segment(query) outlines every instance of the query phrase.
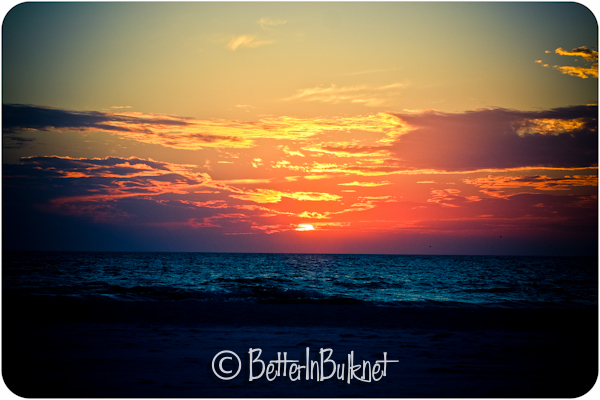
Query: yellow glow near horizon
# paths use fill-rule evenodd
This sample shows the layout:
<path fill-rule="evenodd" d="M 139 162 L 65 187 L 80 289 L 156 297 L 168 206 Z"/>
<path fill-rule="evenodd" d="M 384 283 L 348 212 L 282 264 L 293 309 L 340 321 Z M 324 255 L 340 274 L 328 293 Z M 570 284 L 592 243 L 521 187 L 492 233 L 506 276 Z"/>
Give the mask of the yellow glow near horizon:
<path fill-rule="evenodd" d="M 314 227 L 310 224 L 300 224 L 294 229 L 297 231 L 309 231 L 314 230 Z"/>

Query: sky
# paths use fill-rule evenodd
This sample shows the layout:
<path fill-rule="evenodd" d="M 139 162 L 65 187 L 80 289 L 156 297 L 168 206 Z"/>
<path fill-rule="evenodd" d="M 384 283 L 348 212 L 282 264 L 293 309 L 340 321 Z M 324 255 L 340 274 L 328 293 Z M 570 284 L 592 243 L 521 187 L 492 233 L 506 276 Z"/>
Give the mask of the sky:
<path fill-rule="evenodd" d="M 598 27 L 593 12 L 579 3 L 484 3 L 318 2 L 44 3 L 17 4 L 4 16 L 2 36 L 2 113 L 3 117 L 2 184 L 3 250 L 170 251 L 426 254 L 551 255 L 597 255 L 598 236 Z"/>

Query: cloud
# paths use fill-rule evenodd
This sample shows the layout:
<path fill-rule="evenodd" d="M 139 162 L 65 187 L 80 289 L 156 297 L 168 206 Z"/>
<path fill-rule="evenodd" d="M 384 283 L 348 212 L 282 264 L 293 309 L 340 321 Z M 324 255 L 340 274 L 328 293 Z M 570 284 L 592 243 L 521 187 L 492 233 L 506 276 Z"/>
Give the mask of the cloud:
<path fill-rule="evenodd" d="M 588 121 L 584 118 L 567 119 L 553 118 L 536 118 L 523 121 L 517 131 L 520 136 L 537 134 L 558 136 L 558 135 L 583 129 Z"/>
<path fill-rule="evenodd" d="M 194 165 L 176 164 L 132 157 L 128 158 L 111 157 L 103 158 L 79 158 L 52 156 L 45 157 L 23 157 L 20 165 L 5 165 L 3 179 L 13 187 L 25 184 L 28 190 L 33 190 L 37 208 L 47 212 L 69 215 L 87 216 L 98 222 L 115 222 L 120 223 L 140 212 L 123 206 L 124 202 L 133 199 L 140 202 L 151 200 L 156 202 L 165 196 L 184 196 L 193 194 L 211 183 L 211 178 L 206 174 L 193 171 Z"/>
<path fill-rule="evenodd" d="M 371 201 L 378 200 L 379 200 L 387 202 L 396 202 L 398 201 L 394 199 L 394 196 L 393 196 L 387 195 L 389 196 L 361 196 L 360 199 L 369 200 L 373 200 Z"/>
<path fill-rule="evenodd" d="M 244 192 L 244 194 L 240 194 L 230 195 L 230 197 L 258 203 L 276 203 L 282 200 L 283 197 L 303 201 L 335 201 L 341 198 L 341 196 L 327 193 L 307 192 L 284 192 L 268 189 L 256 189 L 258 190 Z"/>
<path fill-rule="evenodd" d="M 329 87 L 324 87 L 320 86 L 298 90 L 296 94 L 283 100 L 289 101 L 301 100 L 304 101 L 315 101 L 334 104 L 345 102 L 356 104 L 361 104 L 371 107 L 384 105 L 389 103 L 401 94 L 401 89 L 407 85 L 404 83 L 394 83 L 389 85 L 381 86 L 362 85 L 358 86 L 349 86 L 339 87 L 333 84 Z"/>
<path fill-rule="evenodd" d="M 574 170 L 597 167 L 598 154 L 597 117 L 597 105 L 567 107 L 540 111 L 521 111 L 502 109 L 483 109 L 461 113 L 444 113 L 435 111 L 381 114 L 374 115 L 378 124 L 369 130 L 381 136 L 369 136 L 378 143 L 374 145 L 322 143 L 303 146 L 303 150 L 328 154 L 328 160 L 322 161 L 308 158 L 299 165 L 285 159 L 275 167 L 313 174 L 347 174 L 363 176 L 382 176 L 396 174 L 425 174 L 487 172 L 533 168 Z"/>
<path fill-rule="evenodd" d="M 440 190 L 432 190 L 431 193 L 434 196 L 427 200 L 428 203 L 440 204 L 440 205 L 448 207 L 460 207 L 453 203 L 449 203 L 457 199 L 462 199 L 458 195 L 461 191 L 457 189 L 442 189 Z"/>
<path fill-rule="evenodd" d="M 340 157 L 369 157 L 386 158 L 390 156 L 390 152 L 387 146 L 371 146 L 336 143 L 331 143 L 327 144 L 320 144 L 304 147 L 301 149 L 313 152 L 331 154 Z"/>
<path fill-rule="evenodd" d="M 543 191 L 562 191 L 571 190 L 576 187 L 591 186 L 598 186 L 598 175 L 579 175 L 559 177 L 554 178 L 545 175 L 525 176 L 494 176 L 490 175 L 486 177 L 471 179 L 463 179 L 463 182 L 469 184 L 479 187 L 483 193 L 493 197 L 506 198 L 523 192 L 522 190 L 516 191 L 510 194 L 505 193 L 506 189 L 521 189 L 526 188 Z"/>
<path fill-rule="evenodd" d="M 354 203 L 348 208 L 337 211 L 324 211 L 319 212 L 313 211 L 304 211 L 298 215 L 298 217 L 318 220 L 327 219 L 331 219 L 339 215 L 370 210 L 376 208 L 376 203 L 396 203 L 397 201 L 394 196 L 362 196 L 358 197 L 358 202 Z"/>
<path fill-rule="evenodd" d="M 305 211 L 301 213 L 300 213 L 299 217 L 302 218 L 321 219 L 326 219 L 331 218 L 327 213 L 323 214 L 318 212 L 313 212 Z"/>
<path fill-rule="evenodd" d="M 213 180 L 212 182 L 221 184 L 234 185 L 238 185 L 259 184 L 263 184 L 270 183 L 272 179 L 254 179 L 244 178 L 242 179 L 235 179 L 217 180 Z"/>
<path fill-rule="evenodd" d="M 230 208 L 224 200 L 212 200 L 201 202 L 201 201 L 179 200 L 180 203 L 185 204 L 193 205 L 195 207 L 217 208 Z"/>
<path fill-rule="evenodd" d="M 248 113 L 249 113 L 251 108 L 256 108 L 256 107 L 246 104 L 236 104 L 235 107 L 245 111 Z"/>
<path fill-rule="evenodd" d="M 276 233 L 293 230 L 294 226 L 287 225 L 283 224 L 269 225 L 261 225 L 255 224 L 251 226 L 251 229 L 261 231 L 267 234 L 271 234 Z"/>
<path fill-rule="evenodd" d="M 304 157 L 306 156 L 302 153 L 298 151 L 292 150 L 290 150 L 288 146 L 279 146 L 280 149 L 286 154 L 290 156 L 297 156 Z"/>
<path fill-rule="evenodd" d="M 262 17 L 257 23 L 265 30 L 270 30 L 273 28 L 271 27 L 279 26 L 283 25 L 287 23 L 287 21 L 278 19 L 272 19 L 268 17 Z"/>
<path fill-rule="evenodd" d="M 446 171 L 459 171 L 529 167 L 572 168 L 595 167 L 598 160 L 597 105 L 577 106 L 532 112 L 497 109 L 485 109 L 461 113 L 447 113 L 431 112 L 419 114 L 393 114 L 411 128 L 393 144 L 389 151 L 399 160 L 394 169 L 428 169 Z"/>
<path fill-rule="evenodd" d="M 561 48 L 556 49 L 555 52 L 560 55 L 574 56 L 578 56 L 590 61 L 594 62 L 598 61 L 598 52 L 587 48 L 584 46 L 568 51 L 564 50 Z"/>
<path fill-rule="evenodd" d="M 403 231 L 431 233 L 439 228 L 451 230 L 451 225 L 469 227 L 468 217 L 488 215 L 483 226 L 474 221 L 473 229 L 482 232 L 494 228 L 533 226 L 536 221 L 547 221 L 548 226 L 558 227 L 573 223 L 576 218 L 593 217 L 597 209 L 597 186 L 597 175 L 587 176 L 575 173 L 567 175 L 522 173 L 517 176 L 467 176 L 454 186 L 451 182 L 439 182 L 439 191 L 418 184 L 424 178 L 418 176 L 372 182 L 366 179 L 351 182 L 347 177 L 339 176 L 321 186 L 303 179 L 294 180 L 293 186 L 284 186 L 287 190 L 277 190 L 271 186 L 285 184 L 285 178 L 270 179 L 255 177 L 232 176 L 228 179 L 214 180 L 208 174 L 197 172 L 198 167 L 190 164 L 178 164 L 134 157 L 80 158 L 50 156 L 22 158 L 22 165 L 4 165 L 5 188 L 11 188 L 13 202 L 23 200 L 35 204 L 35 210 L 55 214 L 49 218 L 56 222 L 56 214 L 68 215 L 70 220 L 80 221 L 84 219 L 98 223 L 126 226 L 130 229 L 164 228 L 185 231 L 189 229 L 208 231 L 208 235 L 270 234 L 292 231 L 299 223 L 311 223 L 316 230 L 347 230 L 351 233 L 366 232 Z M 393 182 L 404 191 L 405 198 L 382 188 L 368 187 Z M 327 193 L 326 187 L 335 189 L 340 182 L 356 189 L 358 193 Z M 526 137 L 557 137 L 534 133 Z M 261 185 L 259 189 L 245 189 L 246 185 Z M 375 192 L 373 196 L 364 196 L 365 190 Z M 21 192 L 14 198 L 17 186 Z M 530 219 L 518 219 L 531 214 Z"/>
<path fill-rule="evenodd" d="M 273 41 L 261 40 L 256 40 L 256 35 L 241 35 L 232 37 L 226 47 L 233 51 L 241 47 L 245 47 L 254 48 L 266 45 L 273 43 Z"/>
<path fill-rule="evenodd" d="M 15 135 L 3 135 L 3 140 L 2 147 L 6 149 L 18 149 L 24 147 L 26 143 L 31 142 L 35 140 L 35 138 L 28 138 Z"/>
<path fill-rule="evenodd" d="M 595 66 L 586 68 L 586 67 L 565 66 L 561 66 L 555 65 L 554 68 L 558 69 L 562 73 L 567 75 L 574 76 L 584 79 L 589 77 L 593 77 L 598 78 L 598 64 L 595 64 Z"/>
<path fill-rule="evenodd" d="M 369 187 L 373 187 L 390 185 L 392 183 L 389 181 L 383 181 L 378 183 L 374 182 L 361 182 L 356 181 L 352 182 L 346 183 L 341 183 L 337 185 L 346 186 L 352 186 Z"/>
<path fill-rule="evenodd" d="M 228 225 L 242 222 L 247 224 L 251 222 L 246 214 L 234 213 L 231 214 L 219 214 L 209 217 L 202 218 L 201 220 L 197 218 L 191 218 L 185 221 L 179 222 L 177 221 L 156 223 L 148 224 L 151 226 L 157 226 L 169 228 L 191 227 L 196 229 L 201 228 L 223 228 L 224 221 Z M 225 234 L 240 234 L 237 232 L 225 232 Z"/>
<path fill-rule="evenodd" d="M 48 156 L 44 157 L 23 157 L 20 165 L 9 165 L 4 168 L 4 180 L 11 187 L 16 182 L 26 182 L 29 187 L 40 187 L 39 193 L 46 193 L 47 201 L 37 198 L 38 208 L 44 211 L 66 215 L 86 216 L 96 222 L 117 224 L 137 219 L 139 223 L 172 228 L 187 226 L 195 228 L 208 227 L 223 227 L 218 221 L 227 218 L 250 222 L 250 214 L 253 218 L 252 224 L 256 223 L 256 218 L 283 217 L 301 217 L 299 212 L 271 209 L 258 205 L 240 204 L 240 200 L 258 203 L 276 203 L 285 198 L 311 202 L 340 200 L 341 196 L 319 192 L 285 192 L 268 189 L 244 190 L 231 185 L 269 184 L 270 179 L 244 179 L 212 180 L 209 174 L 194 172 L 196 166 L 140 159 L 134 157 L 80 158 Z M 202 218 L 188 218 L 177 221 L 176 215 L 189 215 L 189 212 L 173 212 L 190 208 L 205 210 L 236 210 Z M 149 212 L 146 204 L 162 205 L 163 213 Z M 170 222 L 155 222 L 166 218 L 175 220 Z"/>
<path fill-rule="evenodd" d="M 288 160 L 264 160 L 260 154 L 241 162 L 258 167 L 263 165 L 316 175 L 346 174 L 366 176 L 380 176 L 395 174 L 441 173 L 467 171 L 487 171 L 524 168 L 581 168 L 596 167 L 598 158 L 597 105 L 577 106 L 538 111 L 520 111 L 501 109 L 484 109 L 460 113 L 424 112 L 382 113 L 351 117 L 305 118 L 286 117 L 264 118 L 257 121 L 219 120 L 199 120 L 168 115 L 122 112 L 115 113 L 81 112 L 34 106 L 4 104 L 4 137 L 18 137 L 24 131 L 50 131 L 109 132 L 125 139 L 177 149 L 198 150 L 207 148 L 226 149 L 249 149 L 268 141 L 285 141 L 285 145 L 276 145 L 288 155 L 294 155 Z M 348 133 L 357 138 L 348 143 Z M 319 162 L 315 159 L 320 153 L 323 157 Z M 209 165 L 222 165 L 213 160 Z M 328 142 L 323 142 L 323 135 L 327 135 Z"/>
<path fill-rule="evenodd" d="M 557 69 L 563 74 L 578 77 L 586 80 L 589 77 L 593 77 L 598 78 L 598 52 L 590 49 L 584 46 L 579 47 L 569 51 L 561 48 L 560 47 L 555 50 L 555 53 L 563 56 L 580 57 L 587 66 L 566 66 L 554 65 L 553 68 Z M 542 64 L 542 60 L 537 60 L 534 62 Z M 548 67 L 548 64 L 543 64 L 544 67 Z M 546 51 L 546 53 L 550 53 L 550 51 Z"/>
<path fill-rule="evenodd" d="M 207 181 L 211 178 L 205 173 L 197 173 L 190 170 L 196 166 L 189 164 L 176 164 L 151 160 L 146 160 L 134 157 L 126 158 L 115 157 L 97 158 L 79 158 L 52 156 L 33 156 L 21 158 L 21 164 L 34 166 L 36 170 L 48 172 L 48 178 L 114 178 L 127 179 L 143 177 L 153 177 L 170 176 L 182 182 L 198 184 Z"/>
<path fill-rule="evenodd" d="M 47 131 L 54 130 L 66 130 L 83 132 L 102 131 L 113 133 L 127 139 L 135 140 L 140 142 L 190 150 L 208 147 L 252 147 L 252 141 L 235 135 L 244 135 L 244 129 L 237 127 L 234 122 L 227 123 L 223 121 L 199 121 L 185 118 L 166 115 L 130 112 L 108 113 L 93 111 L 85 112 L 66 110 L 48 107 L 14 104 L 4 104 L 3 109 L 3 133 L 15 133 L 25 130 Z"/>
<path fill-rule="evenodd" d="M 353 130 L 371 132 L 384 135 L 380 142 L 389 142 L 408 131 L 406 125 L 394 116 L 383 113 L 364 116 L 321 118 L 298 118 L 290 117 L 264 118 L 258 121 L 243 121 L 216 119 L 208 121 L 169 115 L 129 112 L 106 113 L 94 111 L 84 112 L 38 106 L 15 104 L 5 104 L 3 108 L 3 133 L 16 137 L 19 132 L 31 130 L 44 131 L 57 131 L 66 130 L 84 132 L 105 131 L 126 139 L 178 149 L 193 150 L 208 148 L 250 148 L 256 146 L 256 141 L 262 139 L 294 141 L 329 132 L 349 132 Z"/>
<path fill-rule="evenodd" d="M 20 129 L 37 130 L 45 131 L 51 128 L 59 129 L 64 128 L 83 131 L 92 128 L 111 131 L 129 131 L 128 125 L 143 126 L 149 124 L 176 127 L 182 127 L 188 124 L 185 120 L 166 116 L 157 116 L 149 114 L 139 114 L 105 113 L 94 111 L 83 112 L 66 110 L 55 108 L 16 104 L 3 104 L 3 132 L 14 132 Z"/>
<path fill-rule="evenodd" d="M 295 213 L 291 212 L 284 211 L 280 211 L 264 207 L 265 206 L 253 205 L 244 204 L 240 205 L 233 205 L 232 208 L 243 210 L 260 211 L 266 212 L 260 215 L 262 217 L 271 217 L 279 215 L 293 216 L 297 215 Z"/>

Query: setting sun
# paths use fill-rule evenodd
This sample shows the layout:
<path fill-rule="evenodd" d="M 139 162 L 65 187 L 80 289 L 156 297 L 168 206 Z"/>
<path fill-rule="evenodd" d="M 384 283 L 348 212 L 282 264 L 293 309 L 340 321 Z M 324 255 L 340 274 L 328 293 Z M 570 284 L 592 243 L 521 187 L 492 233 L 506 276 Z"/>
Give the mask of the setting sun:
<path fill-rule="evenodd" d="M 310 224 L 299 224 L 296 228 L 295 230 L 298 231 L 309 231 L 314 230 L 314 227 Z"/>

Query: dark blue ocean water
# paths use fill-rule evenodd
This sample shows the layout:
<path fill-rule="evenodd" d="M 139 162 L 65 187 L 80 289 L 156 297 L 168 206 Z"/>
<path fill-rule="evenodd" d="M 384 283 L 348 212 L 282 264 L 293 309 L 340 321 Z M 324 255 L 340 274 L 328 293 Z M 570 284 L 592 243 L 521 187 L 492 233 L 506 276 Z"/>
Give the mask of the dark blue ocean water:
<path fill-rule="evenodd" d="M 237 301 L 271 303 L 366 303 L 387 306 L 438 305 L 442 306 L 553 307 L 597 306 L 598 258 L 548 257 L 356 255 L 179 253 L 67 252 L 3 252 L 3 292 L 11 294 L 65 296 L 88 299 L 129 301 L 144 300 L 162 300 Z"/>

